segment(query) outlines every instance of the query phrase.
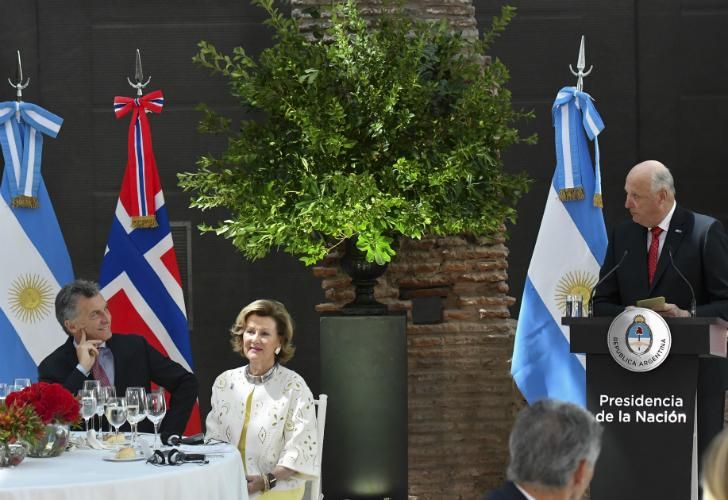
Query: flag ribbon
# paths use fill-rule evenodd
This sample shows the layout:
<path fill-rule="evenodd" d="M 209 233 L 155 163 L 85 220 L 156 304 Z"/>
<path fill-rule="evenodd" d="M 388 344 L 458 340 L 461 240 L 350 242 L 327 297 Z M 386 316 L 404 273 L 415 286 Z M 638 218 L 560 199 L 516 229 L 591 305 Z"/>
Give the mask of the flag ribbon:
<path fill-rule="evenodd" d="M 155 195 L 161 188 L 155 159 L 152 146 L 151 130 L 147 116 L 148 112 L 160 113 L 164 103 L 163 93 L 158 90 L 137 98 L 118 96 L 114 97 L 114 110 L 116 117 L 120 118 L 131 112 L 131 117 L 128 138 L 128 157 L 127 166 L 122 183 L 121 197 L 131 217 L 131 225 L 135 228 L 153 228 L 158 226 L 156 218 Z"/>
<path fill-rule="evenodd" d="M 580 169 L 583 164 L 581 160 L 585 155 L 589 157 L 588 151 L 581 151 L 580 146 L 583 142 L 576 140 L 578 134 L 583 134 L 584 130 L 588 138 L 594 142 L 595 159 L 594 166 L 593 205 L 602 208 L 602 201 L 599 148 L 597 136 L 604 128 L 604 124 L 594 105 L 593 100 L 589 94 L 579 91 L 574 87 L 564 87 L 558 93 L 552 108 L 552 119 L 555 130 L 556 152 L 557 159 L 556 176 L 557 190 L 561 201 L 570 201 L 584 199 L 584 191 Z"/>
<path fill-rule="evenodd" d="M 9 190 L 13 208 L 38 208 L 38 191 L 41 177 L 40 173 L 42 156 L 43 134 L 56 138 L 64 119 L 36 105 L 23 102 L 7 101 L 0 103 L 0 142 L 6 166 L 4 170 L 5 180 Z"/>

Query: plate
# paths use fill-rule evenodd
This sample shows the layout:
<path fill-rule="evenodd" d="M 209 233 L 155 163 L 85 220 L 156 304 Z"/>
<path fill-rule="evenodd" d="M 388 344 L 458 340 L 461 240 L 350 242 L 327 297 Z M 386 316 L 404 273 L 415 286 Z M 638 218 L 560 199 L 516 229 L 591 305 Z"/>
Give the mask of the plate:
<path fill-rule="evenodd" d="M 131 458 L 116 458 L 115 454 L 107 455 L 102 457 L 104 461 L 115 462 L 133 462 L 138 461 L 145 460 L 144 456 L 137 453 L 135 457 Z"/>

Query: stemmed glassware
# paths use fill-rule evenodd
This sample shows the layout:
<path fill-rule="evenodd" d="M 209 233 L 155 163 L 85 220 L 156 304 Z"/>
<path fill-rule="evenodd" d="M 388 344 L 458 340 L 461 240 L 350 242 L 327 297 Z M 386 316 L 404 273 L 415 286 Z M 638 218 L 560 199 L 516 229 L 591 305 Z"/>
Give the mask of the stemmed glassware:
<path fill-rule="evenodd" d="M 89 420 L 96 414 L 97 404 L 96 396 L 94 390 L 79 390 L 78 396 L 79 395 L 81 406 L 81 416 L 84 418 L 85 422 L 86 433 L 88 434 L 89 428 Z"/>
<path fill-rule="evenodd" d="M 10 391 L 8 384 L 4 383 L 0 383 L 0 404 L 4 404 L 6 398 Z"/>
<path fill-rule="evenodd" d="M 147 403 L 147 417 L 154 425 L 155 434 L 153 447 L 157 448 L 157 440 L 159 424 L 166 414 L 166 403 L 163 390 L 161 388 L 157 391 L 154 391 L 146 395 Z"/>
<path fill-rule="evenodd" d="M 109 422 L 114 428 L 117 438 L 119 434 L 119 428 L 125 423 L 127 418 L 126 411 L 126 402 L 125 398 L 112 397 L 106 400 L 106 417 Z"/>
<path fill-rule="evenodd" d="M 106 414 L 106 403 L 112 398 L 116 398 L 116 388 L 112 385 L 106 385 L 101 388 L 101 399 L 104 403 L 100 410 L 95 410 L 99 417 Z M 104 437 L 104 421 L 101 419 L 99 419 L 99 432 L 102 440 Z M 109 432 L 111 432 L 111 425 L 109 422 Z M 108 417 L 105 419 L 108 420 Z"/>
<path fill-rule="evenodd" d="M 30 386 L 31 382 L 30 378 L 15 378 L 14 383 L 14 390 L 16 391 L 20 391 L 25 388 Z"/>
<path fill-rule="evenodd" d="M 83 390 L 93 391 L 94 396 L 97 403 L 95 414 L 100 417 L 103 413 L 103 403 L 101 399 L 101 382 L 97 380 L 84 380 Z M 95 429 L 95 417 L 94 419 L 94 431 Z M 99 409 L 98 407 L 102 407 Z"/>
<path fill-rule="evenodd" d="M 128 387 L 126 390 L 126 405 L 127 409 L 126 418 L 132 428 L 132 448 L 134 445 L 136 440 L 137 430 L 137 424 L 146 417 L 146 392 L 144 387 Z"/>

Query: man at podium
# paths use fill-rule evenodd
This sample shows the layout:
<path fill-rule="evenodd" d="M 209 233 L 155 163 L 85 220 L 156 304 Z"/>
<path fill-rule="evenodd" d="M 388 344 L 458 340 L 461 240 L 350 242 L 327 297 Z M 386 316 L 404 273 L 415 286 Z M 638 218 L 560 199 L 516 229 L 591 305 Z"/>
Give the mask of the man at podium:
<path fill-rule="evenodd" d="M 637 164 L 628 173 L 625 184 L 626 199 L 625 206 L 629 211 L 632 219 L 616 226 L 611 232 L 606 255 L 600 274 L 600 279 L 607 277 L 597 288 L 594 298 L 594 314 L 600 316 L 616 316 L 628 306 L 650 307 L 665 317 L 689 317 L 693 311 L 697 316 L 728 318 L 728 235 L 720 222 L 714 218 L 687 210 L 676 204 L 674 182 L 670 171 L 660 162 L 652 160 Z M 728 366 L 725 359 L 701 359 L 698 380 L 698 448 L 701 455 L 715 435 L 722 429 L 725 391 L 728 386 Z"/>

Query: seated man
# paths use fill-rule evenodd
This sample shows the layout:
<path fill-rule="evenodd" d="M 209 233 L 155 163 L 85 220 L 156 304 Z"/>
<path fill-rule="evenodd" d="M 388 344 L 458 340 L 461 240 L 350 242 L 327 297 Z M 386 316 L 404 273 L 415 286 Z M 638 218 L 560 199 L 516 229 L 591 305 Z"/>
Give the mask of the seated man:
<path fill-rule="evenodd" d="M 517 417 L 509 439 L 510 463 L 507 472 L 508 480 L 502 488 L 486 496 L 483 500 L 580 500 L 592 479 L 595 464 L 601 449 L 602 428 L 588 411 L 574 404 L 545 399 L 523 409 Z"/>
<path fill-rule="evenodd" d="M 162 355 L 140 335 L 111 335 L 111 315 L 96 283 L 83 280 L 77 280 L 61 288 L 55 300 L 56 317 L 69 337 L 66 342 L 43 360 L 38 368 L 39 381 L 60 383 L 75 395 L 82 388 L 86 379 L 100 380 L 103 385 L 115 385 L 117 396 L 123 397 L 127 387 L 145 387 L 149 392 L 151 381 L 171 392 L 170 404 L 160 430 L 164 442 L 172 434 L 182 435 L 197 397 L 198 384 L 195 376 L 177 363 Z M 139 431 L 152 431 L 151 424 L 145 420 L 139 426 Z"/>

